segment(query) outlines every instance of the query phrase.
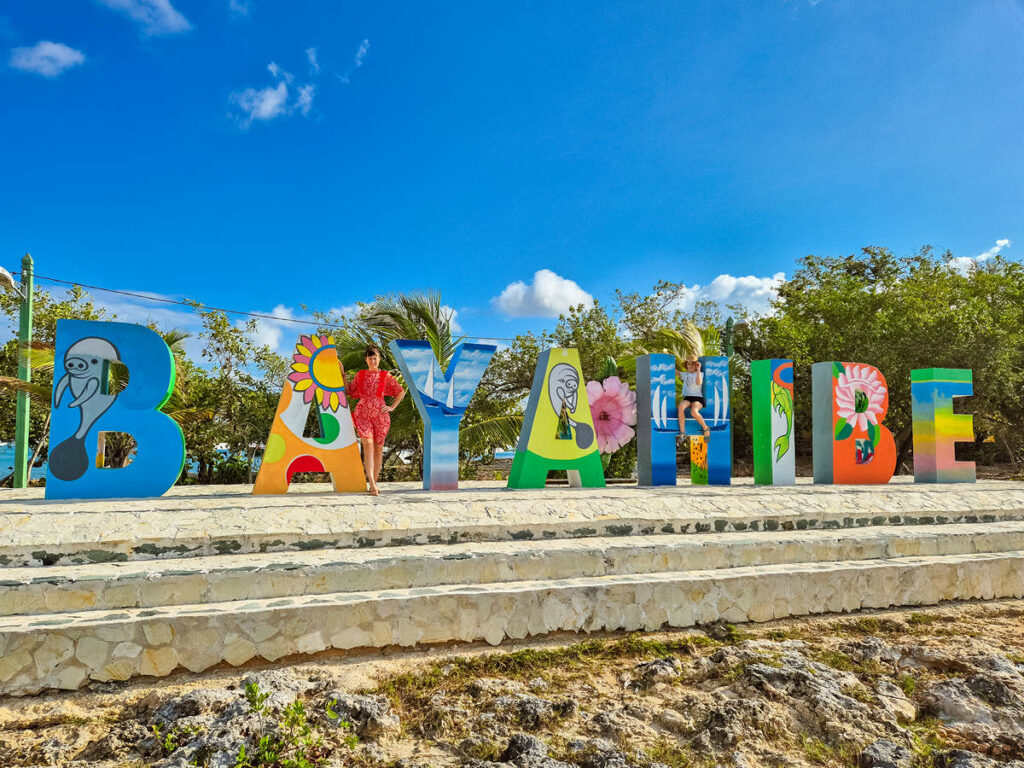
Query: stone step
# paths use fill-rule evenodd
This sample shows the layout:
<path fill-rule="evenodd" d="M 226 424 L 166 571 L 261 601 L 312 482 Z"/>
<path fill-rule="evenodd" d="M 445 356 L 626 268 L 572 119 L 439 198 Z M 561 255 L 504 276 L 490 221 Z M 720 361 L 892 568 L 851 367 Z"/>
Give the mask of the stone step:
<path fill-rule="evenodd" d="M 829 530 L 723 533 L 569 539 L 534 542 L 490 542 L 302 552 L 263 553 L 67 566 L 7 568 L 0 571 L 0 616 L 59 614 L 67 612 L 151 608 L 351 592 L 365 592 L 462 584 L 479 584 L 721 569 L 747 566 L 987 553 L 1024 550 L 1024 522 L 894 526 Z"/>
<path fill-rule="evenodd" d="M 5 617 L 0 620 L 0 694 L 28 694 L 47 688 L 77 689 L 88 680 L 124 680 L 137 675 L 165 676 L 181 665 L 195 673 L 222 662 L 239 665 L 257 656 L 272 661 L 294 654 L 312 654 L 328 649 L 372 648 L 483 639 L 492 644 L 558 631 L 654 630 L 664 626 L 685 627 L 721 619 L 732 622 L 757 621 L 814 613 L 932 604 L 948 600 L 1024 597 L 1024 552 L 1011 552 L 763 565 L 731 568 L 423 587 L 127 610 Z"/>
<path fill-rule="evenodd" d="M 0 565 L 10 567 L 62 565 L 289 551 L 486 542 L 783 530 L 829 530 L 881 526 L 1024 521 L 1024 485 L 989 480 L 968 486 L 916 485 L 901 477 L 884 486 L 823 486 L 802 482 L 790 487 L 763 487 L 739 479 L 730 487 L 681 486 L 668 488 L 635 488 L 509 490 L 496 483 L 464 483 L 459 491 L 436 494 L 413 489 L 413 484 L 390 484 L 380 497 L 331 493 L 316 485 L 298 486 L 284 496 L 252 496 L 250 486 L 180 487 L 155 500 L 45 501 L 39 489 L 0 492 Z"/>

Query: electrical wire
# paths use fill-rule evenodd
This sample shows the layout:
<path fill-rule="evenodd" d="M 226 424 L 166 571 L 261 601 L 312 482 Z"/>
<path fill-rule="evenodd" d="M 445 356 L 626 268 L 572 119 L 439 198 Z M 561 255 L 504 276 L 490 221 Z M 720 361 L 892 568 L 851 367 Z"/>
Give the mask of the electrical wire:
<path fill-rule="evenodd" d="M 197 301 L 185 300 L 179 300 L 163 297 L 159 297 L 135 292 L 108 288 L 44 276 L 33 273 L 33 279 L 71 286 L 76 286 L 93 291 L 98 291 L 126 296 L 149 301 L 187 307 L 194 310 L 199 309 L 214 311 L 272 321 L 297 324 L 305 326 L 332 328 L 340 328 L 344 326 L 320 323 L 312 318 L 290 318 L 260 313 L 217 307 L 208 306 Z M 480 336 L 471 336 L 464 334 L 459 334 L 464 338 L 491 341 L 515 341 L 515 338 Z M 15 272 L 11 273 L 20 276 L 21 272 Z"/>

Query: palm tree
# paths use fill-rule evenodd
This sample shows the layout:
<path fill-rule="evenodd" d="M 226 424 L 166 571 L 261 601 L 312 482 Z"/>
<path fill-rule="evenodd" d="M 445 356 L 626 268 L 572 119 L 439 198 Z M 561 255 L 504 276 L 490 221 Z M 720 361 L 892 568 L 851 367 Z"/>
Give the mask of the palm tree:
<path fill-rule="evenodd" d="M 443 304 L 439 292 L 430 291 L 405 294 L 390 293 L 378 297 L 371 303 L 363 306 L 358 316 L 333 333 L 338 352 L 347 372 L 364 367 L 364 349 L 372 343 L 382 350 L 381 367 L 400 377 L 398 366 L 388 346 L 390 340 L 415 339 L 428 341 L 443 370 L 447 369 L 457 347 L 466 337 L 456 336 L 452 326 L 454 312 Z M 514 446 L 522 426 L 522 414 L 506 414 L 478 419 L 468 410 L 460 432 L 460 454 L 467 458 L 479 455 L 496 446 Z M 385 450 L 385 463 L 403 449 L 412 449 L 416 461 L 422 462 L 422 424 L 411 397 L 404 399 L 392 414 L 389 441 Z"/>
<path fill-rule="evenodd" d="M 681 330 L 667 327 L 659 329 L 647 343 L 635 342 L 629 345 L 628 352 L 621 365 L 635 377 L 636 357 L 657 352 L 673 354 L 677 360 L 677 367 L 682 367 L 679 363 L 689 355 L 703 356 L 719 354 L 721 350 L 721 334 L 716 326 L 708 325 L 703 328 L 686 319 Z"/>
<path fill-rule="evenodd" d="M 30 466 L 35 466 L 42 450 L 48 441 L 53 382 L 52 377 L 55 365 L 55 345 L 43 342 L 31 342 L 24 350 L 28 356 L 33 371 L 47 375 L 48 381 L 25 382 L 14 377 L 0 376 L 0 388 L 28 392 L 36 403 L 46 403 L 48 409 L 42 435 L 35 448 Z M 161 410 L 181 425 L 207 420 L 213 416 L 212 411 L 190 407 L 181 377 L 176 377 L 170 397 Z M 104 465 L 116 468 L 126 466 L 134 449 L 134 441 L 127 435 L 116 433 L 100 433 L 99 453 L 103 458 Z M 171 350 L 177 364 L 185 355 L 184 342 L 191 336 L 187 332 L 175 329 L 159 333 Z M 114 362 L 110 367 L 110 387 L 113 392 L 121 392 L 128 383 L 128 369 L 123 364 Z"/>

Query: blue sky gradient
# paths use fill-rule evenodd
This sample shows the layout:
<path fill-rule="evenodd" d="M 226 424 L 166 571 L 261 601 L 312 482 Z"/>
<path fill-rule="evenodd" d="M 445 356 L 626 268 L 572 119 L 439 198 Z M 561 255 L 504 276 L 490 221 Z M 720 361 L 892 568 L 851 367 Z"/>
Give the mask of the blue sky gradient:
<path fill-rule="evenodd" d="M 1020 0 L 904 0 L 776 0 L 665 2 L 367 3 L 309 0 L 58 0 L 5 4 L 0 10 L 0 264 L 13 271 L 30 250 L 42 275 L 282 315 L 351 305 L 383 291 L 439 288 L 465 333 L 501 337 L 550 326 L 559 306 L 589 295 L 608 301 L 615 289 L 646 291 L 661 278 L 697 286 L 692 295 L 762 304 L 779 272 L 789 276 L 802 254 L 848 254 L 868 244 L 907 253 L 926 243 L 971 258 L 995 248 L 1011 259 L 1024 243 L 1024 7 Z M 187 325 L 187 313 L 109 298 L 125 318 Z M 265 337 L 285 349 L 300 329 L 267 323 Z"/>

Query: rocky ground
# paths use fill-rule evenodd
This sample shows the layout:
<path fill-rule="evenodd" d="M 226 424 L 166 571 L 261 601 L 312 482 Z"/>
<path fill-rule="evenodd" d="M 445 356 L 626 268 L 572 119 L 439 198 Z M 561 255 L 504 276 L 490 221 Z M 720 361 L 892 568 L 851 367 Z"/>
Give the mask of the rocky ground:
<path fill-rule="evenodd" d="M 696 631 L 605 637 L 560 637 L 502 652 L 465 647 L 358 657 L 342 655 L 124 684 L 94 684 L 90 690 L 0 701 L 0 766 L 183 766 L 311 768 L 315 766 L 462 766 L 469 768 L 652 768 L 656 766 L 863 766 L 870 768 L 1024 766 L 1024 601 L 1002 601 L 925 609 L 825 617 L 742 626 L 715 625 Z"/>

